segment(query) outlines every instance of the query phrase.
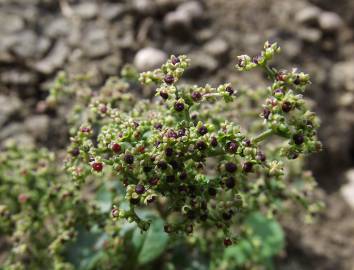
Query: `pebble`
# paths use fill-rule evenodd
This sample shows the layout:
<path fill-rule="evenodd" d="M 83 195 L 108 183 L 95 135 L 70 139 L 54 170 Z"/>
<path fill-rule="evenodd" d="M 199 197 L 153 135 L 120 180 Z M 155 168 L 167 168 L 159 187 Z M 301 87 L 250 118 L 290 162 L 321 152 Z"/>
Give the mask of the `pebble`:
<path fill-rule="evenodd" d="M 151 70 L 155 69 L 159 67 L 164 63 L 165 63 L 168 57 L 166 53 L 165 52 L 155 48 L 150 47 L 146 47 L 138 51 L 134 59 L 134 64 L 139 71 L 144 71 Z"/>
<path fill-rule="evenodd" d="M 18 98 L 14 96 L 10 96 L 0 95 L 0 127 L 2 127 L 6 122 L 10 120 L 11 117 L 19 113 L 20 110 L 22 106 L 21 102 Z"/>
<path fill-rule="evenodd" d="M 83 42 L 82 47 L 87 55 L 92 58 L 98 58 L 106 55 L 110 53 L 110 47 L 107 34 L 105 29 L 97 27 L 90 29 L 90 30 L 85 37 Z"/>
<path fill-rule="evenodd" d="M 73 10 L 76 15 L 83 19 L 92 19 L 96 17 L 98 12 L 98 8 L 96 3 L 92 2 L 84 2 L 82 3 L 72 7 Z"/>
<path fill-rule="evenodd" d="M 36 63 L 34 67 L 38 71 L 45 74 L 52 74 L 54 71 L 63 66 L 67 58 L 69 53 L 69 49 L 66 44 L 62 41 L 58 41 L 47 57 Z"/>
<path fill-rule="evenodd" d="M 317 23 L 321 13 L 321 10 L 317 7 L 313 6 L 309 6 L 303 9 L 302 9 L 296 13 L 295 17 L 295 21 L 302 24 L 313 24 Z"/>
<path fill-rule="evenodd" d="M 320 16 L 319 20 L 319 24 L 322 30 L 329 32 L 333 32 L 337 31 L 344 25 L 343 21 L 338 14 L 337 14 L 333 12 L 323 12 Z"/>
<path fill-rule="evenodd" d="M 354 93 L 354 60 L 349 60 L 351 61 L 346 61 L 337 63 L 332 67 L 332 71 L 330 72 L 331 76 L 331 86 L 335 89 L 340 89 L 352 92 Z"/>
<path fill-rule="evenodd" d="M 348 204 L 354 209 L 354 167 L 346 172 L 346 177 L 348 180 L 347 184 L 343 185 L 340 190 L 341 194 Z"/>
<path fill-rule="evenodd" d="M 48 133 L 50 121 L 48 116 L 46 115 L 35 115 L 26 119 L 25 123 L 25 127 L 30 134 L 36 139 L 41 140 L 45 140 Z"/>
<path fill-rule="evenodd" d="M 198 19 L 202 17 L 204 12 L 204 10 L 200 2 L 196 1 L 188 1 L 182 4 L 177 8 L 177 12 L 185 13 L 188 16 L 193 19 Z"/>
<path fill-rule="evenodd" d="M 322 34 L 320 30 L 313 28 L 307 28 L 303 27 L 298 30 L 298 36 L 303 40 L 312 43 L 316 43 L 322 38 Z"/>
<path fill-rule="evenodd" d="M 209 54 L 212 56 L 218 57 L 222 56 L 226 54 L 229 48 L 228 44 L 225 40 L 218 38 L 216 39 L 214 39 L 208 42 L 204 45 L 204 50 Z"/>

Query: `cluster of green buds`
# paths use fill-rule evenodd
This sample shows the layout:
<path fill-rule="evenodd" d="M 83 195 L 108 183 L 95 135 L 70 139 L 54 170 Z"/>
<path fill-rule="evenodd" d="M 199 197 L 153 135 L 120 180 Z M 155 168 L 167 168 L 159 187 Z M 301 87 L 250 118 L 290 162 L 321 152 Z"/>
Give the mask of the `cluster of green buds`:
<path fill-rule="evenodd" d="M 302 94 L 310 81 L 307 75 L 294 69 L 290 72 L 269 67 L 269 61 L 280 50 L 276 43 L 267 42 L 261 54 L 253 58 L 246 55 L 240 56 L 236 68 L 242 71 L 259 67 L 264 69 L 273 84 L 264 91 L 263 105 L 253 120 L 255 124 L 261 121 L 257 128 L 250 130 L 226 116 L 227 112 L 237 108 L 244 92 L 237 91 L 229 82 L 216 87 L 180 84 L 180 80 L 190 61 L 186 56 L 172 56 L 160 69 L 140 74 L 139 81 L 144 85 L 156 85 L 155 99 L 149 100 L 137 100 L 129 89 L 129 80 L 113 78 L 96 94 L 88 95 L 90 112 L 86 114 L 83 123 L 72 136 L 66 166 L 78 187 L 91 175 L 103 178 L 109 175 L 125 187 L 124 195 L 118 194 L 111 212 L 112 219 L 118 222 L 123 219 L 135 223 L 144 231 L 148 230 L 150 221 L 139 216 L 139 208 L 153 208 L 165 221 L 165 232 L 171 234 L 192 234 L 205 230 L 217 230 L 222 232 L 222 238 L 227 246 L 236 241 L 240 232 L 235 224 L 240 225 L 249 214 L 255 211 L 263 210 L 270 214 L 278 209 L 280 203 L 301 193 L 295 189 L 288 188 L 292 180 L 286 183 L 287 160 L 318 151 L 322 148 L 316 137 L 318 122 L 315 114 L 310 112 Z M 283 139 L 271 141 L 277 147 L 266 147 L 265 141 L 272 137 Z"/>

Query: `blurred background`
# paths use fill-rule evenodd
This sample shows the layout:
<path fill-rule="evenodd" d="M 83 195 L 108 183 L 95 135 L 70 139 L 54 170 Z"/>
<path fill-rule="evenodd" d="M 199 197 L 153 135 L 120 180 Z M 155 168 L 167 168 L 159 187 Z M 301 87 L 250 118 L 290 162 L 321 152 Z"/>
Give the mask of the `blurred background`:
<path fill-rule="evenodd" d="M 120 1 L 96 0 L 0 0 L 0 144 L 13 137 L 20 143 L 42 145 L 54 150 L 64 147 L 68 140 L 65 124 L 66 109 L 55 112 L 47 111 L 43 103 L 47 94 L 45 90 L 58 71 L 64 69 L 74 73 L 87 72 L 93 76 L 93 87 L 100 86 L 108 76 L 117 75 L 124 64 L 132 63 L 141 71 L 154 68 L 164 62 L 170 54 L 187 54 L 192 60 L 192 65 L 186 75 L 186 80 L 202 84 L 208 82 L 214 84 L 231 81 L 236 89 L 242 85 L 261 86 L 266 84 L 263 75 L 256 72 L 244 75 L 235 71 L 234 67 L 236 56 L 243 53 L 254 54 L 259 52 L 265 40 L 277 41 L 284 51 L 273 63 L 275 67 L 293 68 L 297 66 L 312 76 L 312 85 L 307 93 L 322 121 L 322 126 L 319 135 L 324 145 L 324 151 L 310 158 L 307 167 L 312 170 L 317 180 L 327 208 L 320 216 L 316 224 L 306 225 L 296 216 L 289 217 L 282 222 L 287 234 L 287 248 L 277 260 L 278 269 L 354 269 L 354 66 L 354 0 L 216 0 L 193 1 L 179 0 L 132 0 Z M 146 97 L 150 93 L 136 93 Z"/>

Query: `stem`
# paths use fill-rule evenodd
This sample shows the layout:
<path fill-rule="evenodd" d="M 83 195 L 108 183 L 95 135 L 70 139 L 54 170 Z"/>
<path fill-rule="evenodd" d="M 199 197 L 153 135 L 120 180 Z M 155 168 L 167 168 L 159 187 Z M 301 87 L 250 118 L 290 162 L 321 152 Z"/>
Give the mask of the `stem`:
<path fill-rule="evenodd" d="M 273 80 L 275 79 L 276 75 L 276 74 L 272 68 L 271 68 L 266 64 L 263 65 L 263 66 L 268 76 Z"/>
<path fill-rule="evenodd" d="M 252 139 L 252 142 L 257 143 L 258 143 L 264 140 L 269 137 L 269 136 L 273 134 L 273 130 L 269 129 L 265 131 L 258 135 Z"/>
<path fill-rule="evenodd" d="M 204 94 L 203 97 L 207 98 L 208 97 L 216 97 L 221 96 L 220 93 L 206 93 L 208 94 Z"/>

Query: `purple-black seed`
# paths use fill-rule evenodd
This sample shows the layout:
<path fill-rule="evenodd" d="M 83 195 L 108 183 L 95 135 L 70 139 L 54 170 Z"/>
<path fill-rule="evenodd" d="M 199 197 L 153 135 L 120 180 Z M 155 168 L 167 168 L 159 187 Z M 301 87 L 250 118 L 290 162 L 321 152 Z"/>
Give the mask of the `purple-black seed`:
<path fill-rule="evenodd" d="M 170 84 L 174 83 L 175 80 L 173 76 L 169 74 L 165 76 L 164 79 L 164 80 L 166 84 Z"/>
<path fill-rule="evenodd" d="M 196 144 L 196 148 L 201 151 L 206 149 L 207 147 L 206 143 L 203 141 L 198 141 Z"/>
<path fill-rule="evenodd" d="M 227 86 L 225 90 L 227 91 L 225 92 L 228 92 L 230 96 L 234 94 L 234 90 L 231 86 Z"/>
<path fill-rule="evenodd" d="M 124 161 L 128 164 L 133 164 L 134 160 L 134 156 L 130 154 L 126 154 L 124 157 Z"/>
<path fill-rule="evenodd" d="M 196 102 L 201 100 L 202 96 L 200 92 L 193 92 L 191 95 L 192 99 Z"/>
<path fill-rule="evenodd" d="M 284 103 L 283 101 L 282 108 L 281 106 L 283 112 L 287 112 L 286 113 L 291 111 L 292 109 L 292 104 L 290 102 L 286 101 Z"/>
<path fill-rule="evenodd" d="M 227 143 L 226 146 L 226 150 L 231 153 L 236 153 L 236 152 L 238 148 L 238 143 L 235 141 L 231 141 Z"/>
<path fill-rule="evenodd" d="M 206 126 L 202 126 L 198 129 L 198 133 L 201 135 L 206 135 L 204 134 L 208 133 L 208 130 Z"/>
<path fill-rule="evenodd" d="M 225 182 L 225 186 L 229 189 L 232 189 L 235 185 L 235 179 L 232 177 L 228 177 L 230 178 L 227 178 Z"/>
<path fill-rule="evenodd" d="M 271 112 L 268 108 L 264 108 L 263 111 L 263 117 L 266 119 L 268 119 Z"/>
<path fill-rule="evenodd" d="M 234 173 L 237 169 L 237 167 L 235 163 L 231 162 L 227 162 L 225 165 L 226 172 L 227 171 L 231 173 Z"/>
<path fill-rule="evenodd" d="M 184 105 L 184 104 L 180 102 L 176 102 L 174 105 L 174 109 L 179 112 L 183 111 L 185 106 Z"/>
<path fill-rule="evenodd" d="M 293 134 L 293 139 L 295 144 L 300 145 L 304 142 L 304 136 L 301 134 L 295 134 L 294 136 Z"/>
<path fill-rule="evenodd" d="M 135 188 L 135 192 L 138 194 L 144 194 L 146 190 L 144 186 L 140 184 L 137 184 Z"/>
<path fill-rule="evenodd" d="M 244 163 L 242 168 L 244 172 L 248 173 L 252 171 L 253 167 L 253 163 L 247 161 L 247 162 Z"/>

